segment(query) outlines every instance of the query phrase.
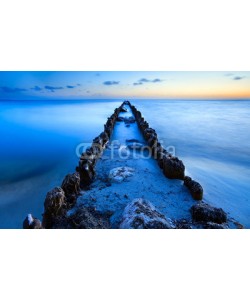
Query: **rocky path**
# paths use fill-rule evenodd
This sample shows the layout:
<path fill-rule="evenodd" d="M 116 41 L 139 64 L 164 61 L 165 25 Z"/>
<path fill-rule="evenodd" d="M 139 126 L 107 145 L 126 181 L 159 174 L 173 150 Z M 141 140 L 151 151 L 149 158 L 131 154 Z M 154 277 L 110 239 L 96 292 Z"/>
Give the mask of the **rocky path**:
<path fill-rule="evenodd" d="M 210 228 L 214 229 L 235 228 L 242 228 L 235 220 L 230 219 L 222 209 L 210 206 L 202 201 L 203 190 L 200 184 L 185 175 L 185 167 L 182 161 L 168 153 L 158 141 L 157 134 L 144 119 L 139 111 L 127 101 L 117 108 L 104 125 L 104 132 L 94 139 L 91 147 L 84 152 L 81 157 L 75 173 L 69 174 L 64 178 L 61 187 L 56 187 L 48 192 L 44 204 L 44 211 L 42 223 L 30 214 L 26 218 L 24 222 L 24 228 L 144 228 Z"/>
<path fill-rule="evenodd" d="M 78 198 L 77 204 L 87 206 L 95 206 L 97 210 L 103 212 L 108 211 L 113 214 L 110 219 L 112 228 L 118 228 L 122 220 L 122 215 L 125 208 L 130 202 L 137 198 L 141 198 L 146 200 L 153 204 L 155 208 L 167 218 L 174 220 L 185 218 L 190 220 L 190 207 L 195 203 L 187 189 L 179 179 L 167 179 L 158 165 L 156 160 L 150 156 L 148 149 L 142 150 L 143 146 L 148 146 L 138 127 L 137 122 L 131 123 L 126 121 L 134 116 L 128 104 L 125 107 L 127 111 L 119 114 L 120 120 L 124 119 L 125 121 L 116 121 L 114 129 L 109 144 L 96 164 L 96 179 L 91 185 L 89 190 L 84 192 L 82 196 Z M 117 171 L 118 174 L 112 174 L 112 170 Z"/>

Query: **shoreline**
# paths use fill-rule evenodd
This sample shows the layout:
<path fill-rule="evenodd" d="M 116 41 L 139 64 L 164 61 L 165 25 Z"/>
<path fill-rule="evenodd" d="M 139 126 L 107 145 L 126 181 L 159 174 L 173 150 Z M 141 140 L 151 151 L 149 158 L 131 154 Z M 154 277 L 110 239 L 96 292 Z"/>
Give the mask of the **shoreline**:
<path fill-rule="evenodd" d="M 45 200 L 45 208 L 42 222 L 32 216 L 26 217 L 23 228 L 172 228 L 242 228 L 242 226 L 233 219 L 229 219 L 225 212 L 221 209 L 210 206 L 202 201 L 203 190 L 200 184 L 185 175 L 185 167 L 182 161 L 168 153 L 158 141 L 157 134 L 144 119 L 136 107 L 125 101 L 114 112 L 108 119 L 101 134 L 93 140 L 92 147 L 83 153 L 75 173 L 67 175 L 64 180 L 61 188 L 57 187 L 48 193 Z M 139 151 L 141 155 L 147 151 L 150 155 L 148 159 L 140 158 L 134 159 L 129 157 L 120 161 L 118 154 L 121 148 L 127 152 L 132 149 L 134 154 Z M 122 143 L 119 148 L 115 149 L 113 159 L 110 159 L 110 146 L 113 140 L 118 140 Z M 119 177 L 120 182 L 110 176 L 110 172 L 115 169 L 123 175 Z M 126 177 L 126 172 L 131 174 Z"/>

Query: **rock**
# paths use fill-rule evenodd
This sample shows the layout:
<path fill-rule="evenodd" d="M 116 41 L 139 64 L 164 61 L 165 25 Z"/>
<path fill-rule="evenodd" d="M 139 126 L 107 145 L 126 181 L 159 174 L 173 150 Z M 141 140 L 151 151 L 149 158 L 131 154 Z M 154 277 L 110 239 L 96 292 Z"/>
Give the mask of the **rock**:
<path fill-rule="evenodd" d="M 158 141 L 157 136 L 152 134 L 148 139 L 147 142 L 148 140 L 148 144 L 151 148 L 156 147 L 157 147 L 157 145 Z"/>
<path fill-rule="evenodd" d="M 139 143 L 139 140 L 135 139 L 126 139 L 126 142 L 129 143 L 135 143 L 133 142 L 138 143 Z"/>
<path fill-rule="evenodd" d="M 119 122 L 123 122 L 125 118 L 123 117 L 117 117 L 116 121 Z"/>
<path fill-rule="evenodd" d="M 66 175 L 66 176 L 63 181 L 61 186 L 64 191 L 65 195 L 67 198 L 67 203 L 72 205 L 73 204 L 75 203 L 78 193 L 79 195 L 80 189 L 80 175 L 78 172 L 74 172 L 76 173 Z"/>
<path fill-rule="evenodd" d="M 171 229 L 175 228 L 171 220 L 166 218 L 159 212 L 156 209 L 150 202 L 140 198 L 135 199 L 125 207 L 123 214 L 122 221 L 119 228 L 126 229 Z"/>
<path fill-rule="evenodd" d="M 108 141 L 109 139 L 108 134 L 105 132 L 103 132 L 93 140 L 93 144 L 101 149 L 100 150 L 99 152 L 101 152 L 102 149 Z"/>
<path fill-rule="evenodd" d="M 32 214 L 28 214 L 23 223 L 23 229 L 42 229 L 42 224 L 40 220 L 32 216 Z"/>
<path fill-rule="evenodd" d="M 125 118 L 124 119 L 125 124 L 130 124 L 135 123 L 136 119 L 135 121 L 134 117 L 130 116 L 131 117 Z"/>
<path fill-rule="evenodd" d="M 53 226 L 58 220 L 66 214 L 67 204 L 65 194 L 62 188 L 60 187 L 55 187 L 55 188 L 48 192 L 45 200 L 44 205 L 43 224 L 44 228 L 53 228 Z"/>
<path fill-rule="evenodd" d="M 110 228 L 109 218 L 113 214 L 109 212 L 105 213 L 101 213 L 95 210 L 95 208 L 91 207 L 86 207 L 82 206 L 78 208 L 77 207 L 76 211 L 67 218 L 67 228 L 78 229 L 105 229 Z"/>
<path fill-rule="evenodd" d="M 179 229 L 193 229 L 193 224 L 189 221 L 185 219 L 179 219 L 181 220 L 177 220 L 176 223 L 176 228 Z"/>
<path fill-rule="evenodd" d="M 211 222 L 209 222 L 205 224 L 204 228 L 207 229 L 229 229 L 228 225 L 224 223 L 223 224 L 219 224 Z"/>
<path fill-rule="evenodd" d="M 133 174 L 135 170 L 133 168 L 125 167 L 119 167 L 112 169 L 109 174 L 109 179 L 112 183 L 113 182 L 119 183 L 123 181 L 128 177 L 131 177 Z"/>
<path fill-rule="evenodd" d="M 203 196 L 203 189 L 201 185 L 197 182 L 193 180 L 189 176 L 185 176 L 184 179 L 184 184 L 189 190 L 193 198 L 193 199 L 198 200 L 202 200 Z"/>
<path fill-rule="evenodd" d="M 128 112 L 128 110 L 124 107 L 122 106 L 120 110 L 120 112 Z"/>
<path fill-rule="evenodd" d="M 90 184 L 93 180 L 95 175 L 95 172 L 93 162 L 90 161 L 85 159 L 80 159 L 79 164 L 78 171 L 80 175 L 80 181 L 81 187 L 85 187 L 85 186 Z"/>
<path fill-rule="evenodd" d="M 143 134 L 146 140 L 148 141 L 150 137 L 151 139 L 153 136 L 157 138 L 157 135 L 155 130 L 151 128 L 145 128 L 147 129 L 143 130 Z"/>
<path fill-rule="evenodd" d="M 216 208 L 209 205 L 203 202 L 199 202 L 201 203 L 196 204 L 191 207 L 191 212 L 193 220 L 197 222 L 211 222 L 219 224 L 225 223 L 227 220 L 227 216 L 225 212 L 220 208 Z"/>
<path fill-rule="evenodd" d="M 163 171 L 165 176 L 171 179 L 179 179 L 183 180 L 185 175 L 184 176 L 185 171 L 185 167 L 182 161 L 180 160 L 176 157 L 170 157 L 166 155 L 163 158 Z"/>
<path fill-rule="evenodd" d="M 144 144 L 140 143 L 133 142 L 135 143 L 131 143 L 127 145 L 127 149 L 128 148 L 132 150 L 144 150 L 146 147 Z"/>

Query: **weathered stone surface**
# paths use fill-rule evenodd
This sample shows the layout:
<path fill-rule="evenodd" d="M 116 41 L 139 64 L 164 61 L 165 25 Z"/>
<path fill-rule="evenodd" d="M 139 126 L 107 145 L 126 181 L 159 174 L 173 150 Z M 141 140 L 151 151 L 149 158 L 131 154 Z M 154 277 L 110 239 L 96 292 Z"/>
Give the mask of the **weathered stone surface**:
<path fill-rule="evenodd" d="M 191 177 L 187 176 L 185 176 L 184 179 L 184 184 L 189 190 L 193 198 L 193 199 L 198 200 L 202 200 L 203 196 L 203 189 L 201 185 L 197 182 L 193 180 L 192 179 Z"/>
<path fill-rule="evenodd" d="M 40 220 L 36 218 L 31 214 L 30 215 L 29 213 L 23 222 L 23 229 L 42 229 L 42 224 Z"/>
<path fill-rule="evenodd" d="M 193 220 L 197 222 L 211 222 L 221 224 L 226 222 L 227 220 L 227 216 L 225 212 L 220 208 L 216 208 L 209 205 L 203 202 L 199 202 L 201 203 L 196 204 L 191 207 L 191 212 Z"/>
<path fill-rule="evenodd" d="M 127 112 L 128 111 L 123 105 L 120 110 L 122 112 Z"/>
<path fill-rule="evenodd" d="M 176 157 L 170 157 L 166 155 L 163 158 L 163 171 L 165 176 L 171 179 L 179 179 L 183 180 L 185 175 L 184 176 L 185 171 L 185 167 L 182 161 L 180 160 Z"/>
<path fill-rule="evenodd" d="M 116 121 L 118 122 L 122 122 L 126 119 L 123 117 L 119 117 L 121 116 L 117 117 Z"/>
<path fill-rule="evenodd" d="M 93 180 L 95 175 L 95 172 L 93 162 L 92 162 L 89 160 L 84 159 L 80 159 L 79 164 L 79 166 L 77 170 L 79 172 L 80 176 L 80 183 L 81 187 L 83 187 L 90 184 Z"/>
<path fill-rule="evenodd" d="M 66 224 L 62 225 L 70 229 L 105 229 L 110 228 L 110 226 L 109 219 L 112 214 L 112 212 L 101 213 L 97 211 L 96 211 L 94 207 L 87 207 L 81 206 L 72 214 L 65 219 L 64 223 Z"/>
<path fill-rule="evenodd" d="M 48 192 L 46 196 L 46 198 L 44 204 L 43 225 L 44 228 L 53 228 L 53 226 L 57 221 L 57 219 L 64 216 L 66 212 L 67 207 L 67 203 L 65 194 L 62 188 L 60 187 L 55 187 L 55 188 Z"/>
<path fill-rule="evenodd" d="M 79 195 L 80 189 L 80 175 L 78 172 L 74 172 L 76 173 L 66 175 L 66 176 L 63 181 L 61 186 L 64 191 L 65 195 L 67 198 L 67 202 L 69 206 L 73 205 L 76 201 L 78 193 Z"/>
<path fill-rule="evenodd" d="M 126 124 L 131 124 L 136 122 L 134 121 L 136 121 L 134 117 L 130 116 L 131 117 L 124 118 L 125 125 Z"/>
<path fill-rule="evenodd" d="M 109 179 L 112 183 L 113 182 L 119 183 L 123 181 L 127 178 L 132 176 L 135 170 L 133 168 L 125 167 L 118 167 L 113 169 L 112 169 L 109 174 Z"/>
<path fill-rule="evenodd" d="M 176 228 L 179 229 L 192 229 L 194 228 L 192 222 L 188 221 L 190 220 L 183 219 L 179 219 L 181 220 L 178 220 L 174 223 L 176 223 Z"/>
<path fill-rule="evenodd" d="M 229 228 L 227 224 L 225 223 L 221 224 L 210 222 L 209 222 L 205 224 L 204 228 L 207 229 L 227 229 Z"/>
<path fill-rule="evenodd" d="M 150 202 L 140 198 L 135 199 L 125 207 L 120 228 L 125 229 L 171 229 L 175 228 L 171 220 L 166 218 L 158 211 L 156 209 Z"/>

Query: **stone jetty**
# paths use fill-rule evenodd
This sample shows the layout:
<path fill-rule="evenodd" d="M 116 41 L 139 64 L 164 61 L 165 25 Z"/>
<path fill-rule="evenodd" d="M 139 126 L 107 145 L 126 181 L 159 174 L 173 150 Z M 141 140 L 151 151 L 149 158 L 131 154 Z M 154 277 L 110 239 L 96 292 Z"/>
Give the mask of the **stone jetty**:
<path fill-rule="evenodd" d="M 157 133 L 149 124 L 138 109 L 128 101 L 124 101 L 107 120 L 100 135 L 94 138 L 90 147 L 81 155 L 79 163 L 74 172 L 65 176 L 60 187 L 56 187 L 47 193 L 44 203 L 43 219 L 40 221 L 30 214 L 24 219 L 23 228 L 30 229 L 58 229 L 62 228 L 69 229 L 79 228 L 84 229 L 126 228 L 143 229 L 186 229 L 205 228 L 214 229 L 237 228 L 242 227 L 236 221 L 228 217 L 222 209 L 210 206 L 203 197 L 203 188 L 201 184 L 185 174 L 185 166 L 182 160 L 168 152 L 160 142 Z"/>

